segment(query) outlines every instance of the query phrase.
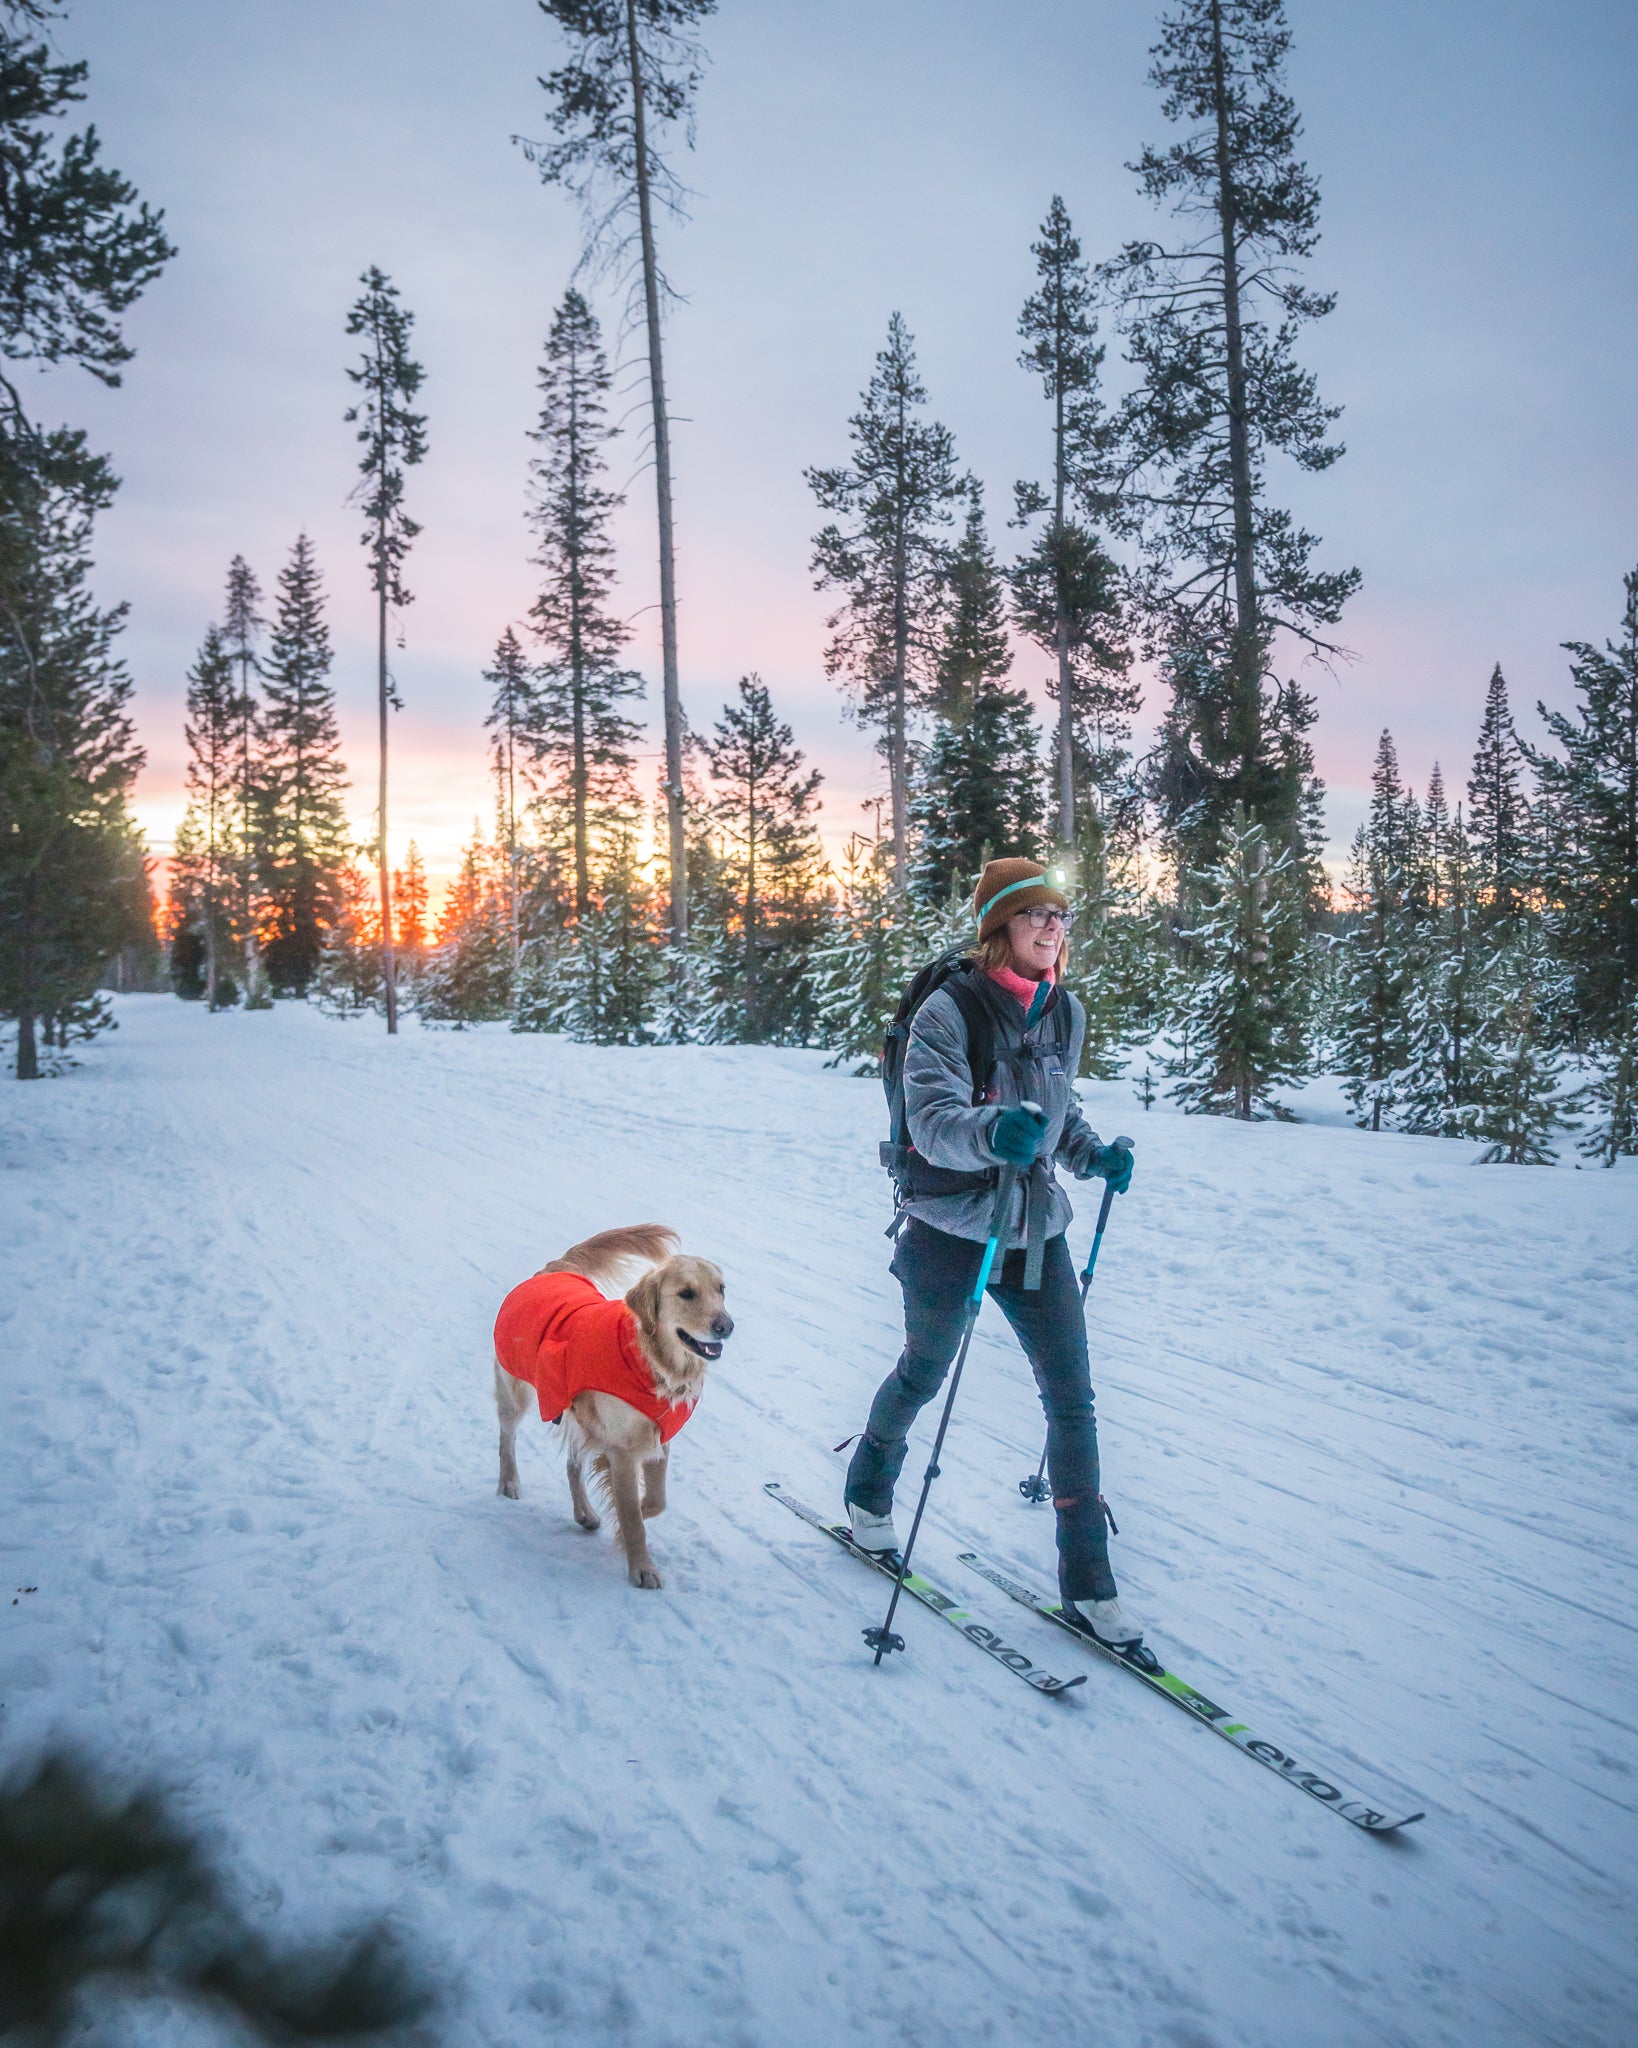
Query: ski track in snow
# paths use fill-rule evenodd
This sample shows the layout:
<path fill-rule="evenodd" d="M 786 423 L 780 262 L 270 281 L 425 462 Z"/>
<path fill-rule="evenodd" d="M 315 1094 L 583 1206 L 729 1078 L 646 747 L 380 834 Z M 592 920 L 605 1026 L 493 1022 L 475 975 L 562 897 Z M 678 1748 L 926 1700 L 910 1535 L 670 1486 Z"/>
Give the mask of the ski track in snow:
<path fill-rule="evenodd" d="M 918 1560 L 1051 1670 L 1088 1684 L 1043 1700 L 914 1607 L 907 1655 L 873 1670 L 858 1631 L 880 1615 L 886 1588 L 761 1493 L 770 1476 L 826 1509 L 840 1503 L 840 1457 L 899 1341 L 876 1147 L 881 1094 L 807 1054 L 749 1047 L 597 1051 L 551 1039 L 336 1024 L 300 1007 L 214 1017 L 166 998 L 123 998 L 118 1031 L 62 1081 L 0 1090 L 0 1325 L 8 1374 L 0 1734 L 12 1763 L 67 1735 L 116 1770 L 157 1774 L 220 1844 L 269 1927 L 393 1913 L 446 1984 L 437 2037 L 453 2045 L 555 2038 L 647 2048 L 951 2048 L 1049 2039 L 1111 2048 L 1348 2045 L 1621 2048 L 1638 2038 L 1636 1529 L 1638 1173 L 1474 1167 L 1475 1147 L 1349 1130 L 1144 1116 L 1123 1082 L 1086 1086 L 1092 1121 L 1138 1135 L 1139 1173 L 1112 1216 L 1092 1303 L 1095 1379 L 1120 1581 L 1168 1664 L 1317 1766 L 1428 1815 L 1397 1838 L 1361 1836 L 963 1570 L 955 1552 L 973 1545 L 1050 1589 L 1052 1516 L 1017 1496 L 1041 1440 L 1030 1375 L 993 1308 L 981 1322 Z M 652 1216 L 725 1265 L 739 1330 L 673 1460 L 672 1508 L 653 1531 L 665 1592 L 632 1591 L 607 1540 L 575 1529 L 550 1433 L 525 1424 L 522 1503 L 497 1500 L 488 1331 L 504 1290 L 579 1236 Z M 918 1486 L 935 1409 L 914 1441 L 904 1486 Z"/>

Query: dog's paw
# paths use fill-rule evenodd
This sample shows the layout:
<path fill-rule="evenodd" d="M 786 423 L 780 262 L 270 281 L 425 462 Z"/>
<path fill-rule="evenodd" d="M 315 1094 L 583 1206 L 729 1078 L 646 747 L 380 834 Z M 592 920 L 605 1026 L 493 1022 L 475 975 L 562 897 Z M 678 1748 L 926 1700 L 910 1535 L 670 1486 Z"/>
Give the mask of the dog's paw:
<path fill-rule="evenodd" d="M 601 1528 L 601 1518 L 591 1508 L 575 1512 L 575 1519 L 579 1527 L 588 1532 L 595 1532 Z"/>
<path fill-rule="evenodd" d="M 631 1585 L 642 1589 L 660 1590 L 663 1586 L 663 1581 L 659 1571 L 650 1564 L 645 1566 L 632 1568 L 628 1574 Z"/>
<path fill-rule="evenodd" d="M 665 1511 L 665 1500 L 655 1501 L 645 1499 L 641 1505 L 641 1513 L 644 1519 L 651 1519 L 657 1517 Z"/>
<path fill-rule="evenodd" d="M 497 1496 L 513 1500 L 520 1499 L 520 1487 L 516 1480 L 508 1482 L 503 1480 L 497 1485 Z"/>

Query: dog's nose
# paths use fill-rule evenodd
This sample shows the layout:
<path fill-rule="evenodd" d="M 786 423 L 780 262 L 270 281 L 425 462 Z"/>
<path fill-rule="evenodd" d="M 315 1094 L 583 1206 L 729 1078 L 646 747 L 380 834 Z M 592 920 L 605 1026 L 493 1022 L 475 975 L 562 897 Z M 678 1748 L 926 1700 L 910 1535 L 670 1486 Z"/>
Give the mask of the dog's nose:
<path fill-rule="evenodd" d="M 734 1327 L 733 1319 L 724 1312 L 720 1312 L 712 1318 L 711 1331 L 714 1338 L 725 1339 L 732 1334 Z"/>

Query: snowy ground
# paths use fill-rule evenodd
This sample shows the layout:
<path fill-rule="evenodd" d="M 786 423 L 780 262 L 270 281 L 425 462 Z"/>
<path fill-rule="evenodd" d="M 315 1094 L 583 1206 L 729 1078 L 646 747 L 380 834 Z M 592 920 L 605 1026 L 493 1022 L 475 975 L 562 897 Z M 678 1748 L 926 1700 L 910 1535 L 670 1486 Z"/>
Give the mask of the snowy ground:
<path fill-rule="evenodd" d="M 212 1017 L 164 998 L 125 998 L 118 1030 L 62 1081 L 0 1088 L 0 1319 L 7 1373 L 0 1733 L 11 1760 L 66 1732 L 121 1767 L 160 1773 L 225 1844 L 271 1926 L 394 1912 L 418 1932 L 449 1988 L 442 2040 L 729 2048 L 1001 2044 L 1628 2044 L 1638 2038 L 1635 1263 L 1638 1173 L 1475 1167 L 1472 1147 L 1316 1125 L 1247 1127 L 1140 1112 L 1124 1082 L 1087 1089 L 1093 1122 L 1138 1136 L 1140 1169 L 1110 1228 L 1095 1300 L 1101 1425 L 1120 1579 L 1170 1664 L 1360 1785 L 1427 1807 L 1426 1822 L 1393 1839 L 1362 1836 L 964 1572 L 955 1552 L 978 1542 L 1050 1586 L 1051 1517 L 1016 1494 L 1040 1439 L 1027 1369 L 987 1309 L 924 1540 L 925 1564 L 992 1610 L 1053 1671 L 1090 1673 L 1067 1699 L 1041 1699 L 916 1608 L 908 1655 L 873 1670 L 858 1633 L 881 1609 L 881 1584 L 762 1495 L 769 1476 L 829 1507 L 848 1435 L 897 1345 L 874 1086 L 825 1070 L 819 1056 L 754 1049 L 599 1051 L 504 1032 L 385 1036 L 296 1008 Z M 673 1461 L 672 1510 L 653 1532 L 666 1591 L 631 1591 L 606 1540 L 576 1531 L 547 1431 L 527 1426 L 522 1503 L 498 1501 L 486 1334 L 503 1291 L 576 1236 L 655 1216 L 726 1266 L 739 1331 Z"/>

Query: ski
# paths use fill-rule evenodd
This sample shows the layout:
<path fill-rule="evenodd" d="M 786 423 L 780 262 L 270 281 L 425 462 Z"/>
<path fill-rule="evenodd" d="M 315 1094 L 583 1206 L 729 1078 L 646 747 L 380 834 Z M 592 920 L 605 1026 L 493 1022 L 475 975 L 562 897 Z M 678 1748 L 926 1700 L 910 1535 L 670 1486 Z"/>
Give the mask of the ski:
<path fill-rule="evenodd" d="M 921 1573 L 913 1570 L 904 1577 L 904 1590 L 1040 1693 L 1056 1696 L 1084 1683 L 1085 1674 L 1066 1680 L 1052 1676 Z M 898 1578 L 898 1562 L 888 1563 L 855 1545 L 845 1524 L 835 1523 L 787 1492 L 779 1482 L 767 1482 L 763 1490 L 808 1524 L 833 1538 L 844 1550 L 889 1580 Z"/>
<path fill-rule="evenodd" d="M 1422 1811 L 1397 1815 L 1350 1793 L 1330 1779 L 1304 1766 L 1282 1746 L 1262 1736 L 1174 1674 L 1157 1665 L 1153 1670 L 1123 1653 L 1102 1644 L 1065 1617 L 1061 1604 L 1031 1590 L 976 1552 L 959 1553 L 959 1561 L 1023 1605 L 1056 1624 L 1099 1655 L 1129 1671 L 1249 1755 L 1365 1832 L 1388 1833 L 1425 1817 Z"/>

